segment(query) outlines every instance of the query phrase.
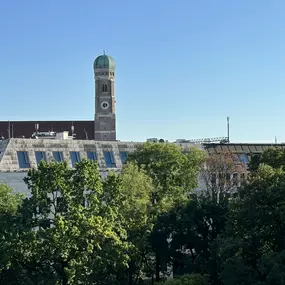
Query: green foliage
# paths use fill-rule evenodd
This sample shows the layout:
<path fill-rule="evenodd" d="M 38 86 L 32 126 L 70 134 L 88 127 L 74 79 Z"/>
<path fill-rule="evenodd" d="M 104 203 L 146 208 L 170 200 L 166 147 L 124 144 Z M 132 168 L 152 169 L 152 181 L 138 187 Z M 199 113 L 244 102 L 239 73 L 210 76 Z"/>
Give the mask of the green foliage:
<path fill-rule="evenodd" d="M 200 150 L 192 149 L 186 154 L 183 153 L 181 148 L 173 144 L 167 143 L 146 143 L 139 146 L 133 154 L 129 157 L 129 161 L 134 162 L 138 165 L 139 169 L 143 170 L 152 179 L 153 187 L 150 193 L 150 207 L 152 217 L 157 218 L 177 206 L 185 205 L 189 199 L 191 192 L 196 188 L 198 183 L 197 179 L 201 164 L 204 159 L 204 155 Z M 146 245 L 142 255 L 145 264 L 148 269 L 147 274 L 151 276 L 155 273 L 156 277 L 156 281 L 159 281 L 161 273 L 167 273 L 168 255 L 168 244 L 169 232 L 163 232 L 160 228 L 160 223 L 158 220 L 148 239 L 149 245 Z"/>
<path fill-rule="evenodd" d="M 48 165 L 43 163 L 36 169 L 30 170 L 25 180 L 32 194 L 31 198 L 26 200 L 22 207 L 19 220 L 21 227 L 13 241 L 15 248 L 10 264 L 5 271 L 2 271 L 2 279 L 12 278 L 9 284 L 18 284 L 18 275 L 24 275 L 27 279 L 25 284 L 62 284 L 109 284 L 116 281 L 116 272 L 124 270 L 127 265 L 128 257 L 126 253 L 128 246 L 126 239 L 126 232 L 122 225 L 122 221 L 118 217 L 120 208 L 114 203 L 106 203 L 105 197 L 115 197 L 120 195 L 120 189 L 116 189 L 115 194 L 111 188 L 103 188 L 96 164 L 85 160 L 73 169 L 68 168 L 65 163 L 52 163 Z"/>
<path fill-rule="evenodd" d="M 283 167 L 285 166 L 285 149 L 275 148 L 277 147 L 273 147 L 268 149 L 261 154 L 262 155 L 258 154 L 253 155 L 249 164 L 249 167 L 250 171 L 257 171 L 259 167 L 259 165 L 264 164 L 268 165 L 274 168 L 278 168 Z"/>
<path fill-rule="evenodd" d="M 145 269 L 146 264 L 144 262 L 148 244 L 148 238 L 154 224 L 155 218 L 154 208 L 151 202 L 151 193 L 153 192 L 154 188 L 151 178 L 146 174 L 144 170 L 139 168 L 135 163 L 131 162 L 124 165 L 121 174 L 117 178 L 117 187 L 121 188 L 122 197 L 121 202 L 117 201 L 120 206 L 120 212 L 123 216 L 128 237 L 128 241 L 131 245 L 128 252 L 130 258 L 127 269 L 125 279 L 127 278 L 129 283 L 137 282 L 142 279 Z M 109 183 L 113 176 L 109 176 L 105 181 L 105 185 Z"/>
<path fill-rule="evenodd" d="M 283 284 L 281 283 L 271 283 L 267 280 L 273 278 L 272 275 L 278 268 L 282 269 L 283 263 L 283 253 L 285 249 L 285 241 L 284 237 L 285 227 L 285 173 L 281 168 L 275 169 L 267 165 L 261 165 L 250 181 L 238 194 L 231 204 L 230 217 L 227 230 L 221 243 L 220 255 L 223 262 L 223 268 L 222 277 L 224 284 Z M 282 280 L 282 275 L 279 271 L 278 276 L 274 273 L 277 280 Z"/>
<path fill-rule="evenodd" d="M 207 285 L 208 283 L 204 277 L 199 274 L 185 274 L 187 275 L 183 275 L 177 278 L 171 279 L 169 279 L 162 284 L 166 285 Z"/>
<path fill-rule="evenodd" d="M 258 168 L 261 162 L 260 163 L 261 158 L 261 154 L 252 154 L 251 157 L 250 161 L 248 165 L 248 168 L 250 172 L 255 172 Z"/>
<path fill-rule="evenodd" d="M 270 149 L 260 156 L 251 160 L 251 174 L 246 184 L 239 188 L 227 182 L 227 177 L 238 170 L 230 157 L 213 158 L 206 161 L 202 153 L 194 149 L 185 155 L 178 146 L 168 143 L 147 143 L 139 147 L 124 166 L 120 174 L 111 173 L 103 182 L 99 174 L 97 164 L 84 160 L 71 169 L 64 163 L 41 163 L 38 169 L 31 169 L 25 180 L 31 192 L 31 197 L 25 199 L 7 186 L 0 185 L 0 284 L 34 285 L 81 284 L 94 284 L 101 285 L 122 284 L 137 285 L 155 281 L 168 285 L 192 284 L 197 285 L 268 285 L 285 283 L 285 150 Z M 212 176 L 223 175 L 224 180 L 210 184 L 205 193 L 197 195 L 192 193 L 197 185 L 197 177 L 202 161 L 208 163 L 207 173 L 210 182 Z M 174 279 L 164 280 L 173 272 Z"/>
<path fill-rule="evenodd" d="M 13 194 L 13 189 L 7 185 L 1 184 L 0 185 L 0 215 L 7 214 L 15 214 L 18 208 L 18 206 L 20 206 L 24 198 L 24 195 L 20 193 L 15 194 L 14 192 Z"/>
<path fill-rule="evenodd" d="M 188 202 L 186 206 L 178 207 L 173 209 L 159 218 L 153 232 L 158 235 L 152 242 L 152 244 L 160 254 L 160 269 L 167 268 L 168 263 L 172 265 L 174 277 L 190 273 L 196 273 L 207 274 L 213 282 L 219 279 L 218 274 L 218 266 L 213 245 L 218 236 L 223 232 L 227 221 L 228 211 L 227 204 L 225 200 L 221 203 L 215 203 L 212 199 L 207 196 L 200 196 L 192 195 L 192 199 Z"/>
<path fill-rule="evenodd" d="M 23 201 L 24 197 L 23 195 L 13 193 L 13 189 L 6 185 L 0 185 L 0 284 L 10 284 L 2 280 L 1 276 L 1 272 L 6 269 L 9 265 L 11 261 L 11 257 L 14 251 L 13 236 L 15 221 L 17 218 L 17 213 L 18 207 L 20 207 Z"/>
<path fill-rule="evenodd" d="M 151 194 L 154 190 L 154 187 L 152 183 L 152 179 L 146 174 L 144 170 L 140 169 L 135 163 L 128 163 L 123 167 L 122 172 L 120 176 L 122 190 L 125 196 L 124 199 L 124 203 L 122 206 L 122 211 L 124 212 L 124 216 L 128 222 L 128 226 L 132 229 L 140 229 L 144 230 L 145 226 L 152 223 L 151 218 L 152 211 L 151 204 Z"/>
<path fill-rule="evenodd" d="M 200 150 L 192 149 L 186 154 L 182 153 L 182 149 L 174 144 L 168 143 L 158 144 L 160 143 L 146 143 L 139 146 L 135 152 L 129 157 L 129 161 L 135 161 L 140 168 L 145 170 L 145 171 L 152 179 L 155 188 L 152 194 L 152 204 L 157 206 L 157 210 L 161 212 L 167 211 L 170 208 L 177 203 L 179 204 L 185 201 L 191 191 L 197 187 L 197 176 L 201 164 L 204 159 L 204 155 Z"/>

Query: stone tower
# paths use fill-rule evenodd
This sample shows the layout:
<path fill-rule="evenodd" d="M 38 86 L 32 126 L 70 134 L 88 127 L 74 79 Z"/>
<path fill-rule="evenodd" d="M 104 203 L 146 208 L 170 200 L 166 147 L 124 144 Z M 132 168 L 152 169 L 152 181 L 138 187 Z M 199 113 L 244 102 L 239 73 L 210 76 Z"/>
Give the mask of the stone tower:
<path fill-rule="evenodd" d="M 97 57 L 94 62 L 95 91 L 95 126 L 94 130 L 95 132 L 94 136 L 95 140 L 104 141 L 116 141 L 116 129 L 115 106 L 114 87 L 115 65 L 113 58 L 110 56 L 104 54 Z"/>

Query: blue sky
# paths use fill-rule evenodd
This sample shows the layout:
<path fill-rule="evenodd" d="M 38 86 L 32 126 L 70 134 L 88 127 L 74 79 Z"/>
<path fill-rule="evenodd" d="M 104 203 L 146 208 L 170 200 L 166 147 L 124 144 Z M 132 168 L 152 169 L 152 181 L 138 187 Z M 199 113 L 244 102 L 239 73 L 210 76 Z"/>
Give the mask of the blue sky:
<path fill-rule="evenodd" d="M 150 137 L 164 138 L 172 141 L 178 138 L 197 138 L 226 136 L 226 116 L 231 117 L 231 141 L 236 142 L 273 142 L 276 135 L 279 142 L 285 142 L 284 124 L 285 120 L 285 35 L 285 0 L 154 0 L 111 0 L 107 1 L 87 0 L 80 1 L 54 0 L 45 1 L 31 0 L 0 0 L 0 120 L 82 120 L 94 118 L 94 78 L 92 66 L 94 59 L 104 50 L 116 59 L 116 89 L 117 135 L 120 140 L 142 141 Z"/>

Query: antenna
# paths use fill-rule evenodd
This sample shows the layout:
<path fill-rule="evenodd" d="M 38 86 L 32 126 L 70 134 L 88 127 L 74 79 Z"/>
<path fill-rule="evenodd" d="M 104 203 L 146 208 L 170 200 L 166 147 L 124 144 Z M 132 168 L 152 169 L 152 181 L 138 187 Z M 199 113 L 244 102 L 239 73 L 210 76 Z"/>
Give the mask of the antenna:
<path fill-rule="evenodd" d="M 8 133 L 8 137 L 10 140 L 11 136 L 11 133 L 10 120 L 8 122 L 8 131 L 7 129 Z"/>
<path fill-rule="evenodd" d="M 72 121 L 71 131 L 72 135 L 72 139 L 74 135 L 74 126 Z"/>
<path fill-rule="evenodd" d="M 105 50 L 103 50 L 103 54 L 105 55 Z"/>
<path fill-rule="evenodd" d="M 36 135 L 38 132 L 39 128 L 39 124 L 37 124 L 39 123 L 35 124 Z"/>
<path fill-rule="evenodd" d="M 231 118 L 227 117 L 227 142 L 230 143 L 230 119 Z"/>
<path fill-rule="evenodd" d="M 84 127 L 85 136 L 88 141 L 88 134 L 85 128 Z"/>

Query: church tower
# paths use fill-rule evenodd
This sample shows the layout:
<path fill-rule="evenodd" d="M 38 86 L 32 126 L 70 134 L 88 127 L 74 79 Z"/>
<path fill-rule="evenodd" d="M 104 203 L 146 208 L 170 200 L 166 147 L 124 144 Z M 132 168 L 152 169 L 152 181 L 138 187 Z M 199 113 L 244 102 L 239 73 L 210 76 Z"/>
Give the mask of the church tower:
<path fill-rule="evenodd" d="M 95 140 L 104 141 L 116 141 L 116 129 L 115 106 L 114 87 L 115 65 L 114 58 L 104 54 L 97 57 L 94 62 L 95 93 L 95 132 L 94 136 Z"/>

